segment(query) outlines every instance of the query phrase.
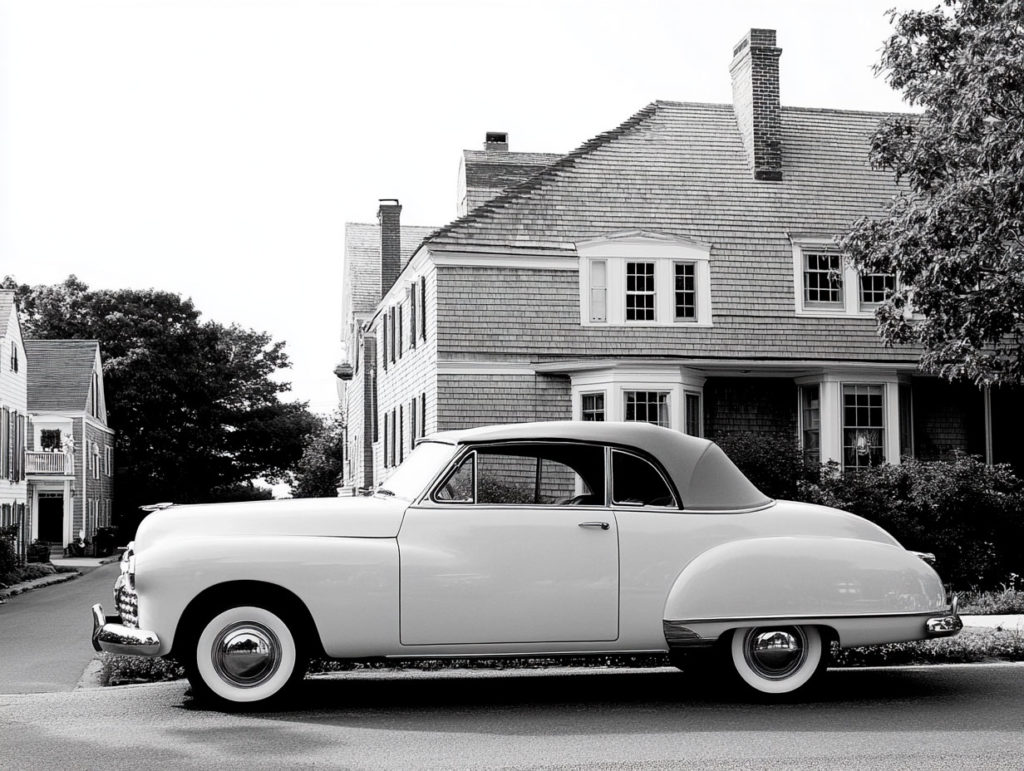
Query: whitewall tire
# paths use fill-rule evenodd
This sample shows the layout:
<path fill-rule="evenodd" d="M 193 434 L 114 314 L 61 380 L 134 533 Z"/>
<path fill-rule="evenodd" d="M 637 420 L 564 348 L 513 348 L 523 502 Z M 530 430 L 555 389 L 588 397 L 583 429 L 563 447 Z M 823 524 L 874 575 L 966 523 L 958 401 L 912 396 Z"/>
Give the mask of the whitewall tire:
<path fill-rule="evenodd" d="M 817 628 L 812 626 L 768 626 L 735 630 L 730 647 L 732 664 L 739 678 L 749 687 L 761 693 L 775 695 L 791 693 L 807 685 L 821 671 L 826 660 L 826 652 L 821 634 Z"/>
<path fill-rule="evenodd" d="M 219 612 L 203 625 L 194 644 L 194 666 L 189 667 L 189 676 L 197 696 L 210 696 L 229 704 L 254 704 L 267 701 L 281 694 L 305 673 L 305 662 L 292 630 L 281 616 L 265 608 L 254 606 L 237 606 Z"/>

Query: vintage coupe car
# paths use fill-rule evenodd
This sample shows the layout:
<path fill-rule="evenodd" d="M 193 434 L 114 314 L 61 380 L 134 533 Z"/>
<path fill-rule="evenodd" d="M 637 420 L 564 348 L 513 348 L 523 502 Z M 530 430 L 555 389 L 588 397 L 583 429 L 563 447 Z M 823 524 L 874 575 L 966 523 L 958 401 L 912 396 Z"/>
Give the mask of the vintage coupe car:
<path fill-rule="evenodd" d="M 519 657 L 668 652 L 674 661 L 705 649 L 717 651 L 743 683 L 767 695 L 795 692 L 825 668 L 831 643 L 849 647 L 952 635 L 962 628 L 955 605 L 923 555 L 906 550 L 881 528 L 852 514 L 819 506 L 769 499 L 750 483 L 715 443 L 661 428 L 639 423 L 551 422 L 494 426 L 428 436 L 371 496 L 210 505 L 161 505 L 142 522 L 114 589 L 118 616 L 105 617 L 99 604 L 93 607 L 94 647 L 110 652 L 175 657 L 184 664 L 196 696 L 224 704 L 259 702 L 278 696 L 303 676 L 307 657 L 362 658 Z"/>

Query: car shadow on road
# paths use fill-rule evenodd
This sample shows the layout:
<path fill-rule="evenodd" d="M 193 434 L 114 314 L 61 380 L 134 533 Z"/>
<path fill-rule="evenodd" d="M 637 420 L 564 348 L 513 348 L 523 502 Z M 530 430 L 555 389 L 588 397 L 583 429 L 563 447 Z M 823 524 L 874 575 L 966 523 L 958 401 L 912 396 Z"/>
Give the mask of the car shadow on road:
<path fill-rule="evenodd" d="M 816 691 L 776 704 L 673 670 L 541 671 L 502 673 L 415 672 L 306 679 L 287 703 L 251 714 L 266 720 L 375 729 L 465 733 L 551 735 L 584 733 L 732 730 L 844 731 L 932 729 L 948 725 L 950 730 L 971 730 L 969 703 L 984 700 L 987 691 L 969 678 L 956 679 L 954 671 L 902 669 L 838 670 L 826 672 Z M 899 705 L 901 718 L 897 727 L 891 719 L 893 704 Z"/>

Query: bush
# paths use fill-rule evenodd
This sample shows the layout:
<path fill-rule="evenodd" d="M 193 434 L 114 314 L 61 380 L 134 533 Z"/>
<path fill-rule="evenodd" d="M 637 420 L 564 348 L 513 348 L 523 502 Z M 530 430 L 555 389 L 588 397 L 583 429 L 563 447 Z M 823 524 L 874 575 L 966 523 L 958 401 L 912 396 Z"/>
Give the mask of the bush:
<path fill-rule="evenodd" d="M 1000 589 L 991 591 L 968 591 L 960 595 L 960 612 L 967 615 L 1001 615 L 1024 614 L 1024 589 L 1017 587 L 1021 579 L 1015 574 L 1011 574 L 1007 582 L 1002 585 Z"/>
<path fill-rule="evenodd" d="M 978 458 L 957 453 L 951 460 L 925 462 L 908 459 L 898 466 L 884 465 L 841 475 L 835 467 L 825 470 L 817 482 L 801 481 L 797 497 L 801 500 L 827 505 L 853 512 L 878 524 L 899 540 L 906 548 L 936 554 L 940 574 L 957 588 L 995 588 L 1009 573 L 1024 574 L 1024 555 L 1018 546 L 1024 541 L 1024 486 L 1007 465 L 987 466 Z"/>
<path fill-rule="evenodd" d="M 794 499 L 799 492 L 801 483 L 813 483 L 821 476 L 819 463 L 807 459 L 796 442 L 749 432 L 737 432 L 716 437 L 715 441 L 736 465 L 758 489 L 770 497 L 780 499 Z"/>
<path fill-rule="evenodd" d="M 14 547 L 17 530 L 15 526 L 0 527 L 0 584 L 9 585 L 18 582 L 19 559 Z"/>

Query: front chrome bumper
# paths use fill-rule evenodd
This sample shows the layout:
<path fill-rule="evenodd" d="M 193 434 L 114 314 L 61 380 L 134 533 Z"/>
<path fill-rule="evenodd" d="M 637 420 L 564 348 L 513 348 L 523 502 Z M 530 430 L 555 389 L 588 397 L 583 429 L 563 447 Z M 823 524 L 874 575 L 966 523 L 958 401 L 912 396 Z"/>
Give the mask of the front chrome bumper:
<path fill-rule="evenodd" d="M 950 607 L 948 614 L 927 619 L 926 624 L 926 631 L 929 637 L 934 638 L 951 636 L 955 635 L 963 628 L 963 624 L 958 614 L 958 597 L 953 595 Z"/>
<path fill-rule="evenodd" d="M 120 616 L 105 616 L 101 604 L 94 604 L 91 609 L 93 620 L 92 644 L 95 650 L 120 654 L 150 656 L 156 655 L 161 642 L 155 632 L 130 627 L 122 624 Z"/>

